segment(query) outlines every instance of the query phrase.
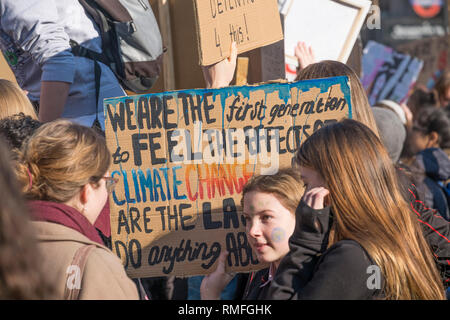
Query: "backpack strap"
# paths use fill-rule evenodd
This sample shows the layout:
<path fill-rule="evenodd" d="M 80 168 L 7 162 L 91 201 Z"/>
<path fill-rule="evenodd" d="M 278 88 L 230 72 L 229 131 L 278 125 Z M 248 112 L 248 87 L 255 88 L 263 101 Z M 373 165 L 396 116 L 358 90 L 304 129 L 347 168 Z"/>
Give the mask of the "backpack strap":
<path fill-rule="evenodd" d="M 75 266 L 78 267 L 79 273 L 76 277 L 80 277 L 78 279 L 80 286 L 69 286 L 69 281 L 73 274 L 69 273 L 67 275 L 65 285 L 64 300 L 78 300 L 81 289 L 81 281 L 83 277 L 83 273 L 87 259 L 91 250 L 95 248 L 95 245 L 85 245 L 78 249 L 75 254 L 73 258 L 71 266 Z"/>

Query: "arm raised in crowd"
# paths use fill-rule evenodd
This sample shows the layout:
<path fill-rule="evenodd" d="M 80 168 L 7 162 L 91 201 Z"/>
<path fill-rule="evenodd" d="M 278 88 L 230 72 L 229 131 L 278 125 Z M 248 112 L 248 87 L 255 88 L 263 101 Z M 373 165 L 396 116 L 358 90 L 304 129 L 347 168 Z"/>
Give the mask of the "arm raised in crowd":
<path fill-rule="evenodd" d="M 73 82 L 75 67 L 68 36 L 63 27 L 58 21 L 58 14 L 54 0 L 34 0 L 22 1 L 6 0 L 0 2 L 0 11 L 2 19 L 0 21 L 2 30 L 9 36 L 18 48 L 30 54 L 31 58 L 38 63 L 42 69 L 41 86 L 41 98 L 39 115 L 40 121 L 49 121 L 61 117 L 69 91 L 70 84 Z"/>
<path fill-rule="evenodd" d="M 230 53 L 229 57 L 215 64 L 208 66 L 202 67 L 204 77 L 206 84 L 206 88 L 217 88 L 229 86 L 234 76 L 235 71 L 236 67 L 237 55 L 237 46 L 235 42 L 232 42 Z"/>
<path fill-rule="evenodd" d="M 295 55 L 298 61 L 299 67 L 298 65 L 297 73 L 301 70 L 307 67 L 307 66 L 316 62 L 316 60 L 314 52 L 311 46 L 309 46 L 304 42 L 298 42 L 296 47 L 295 50 Z"/>

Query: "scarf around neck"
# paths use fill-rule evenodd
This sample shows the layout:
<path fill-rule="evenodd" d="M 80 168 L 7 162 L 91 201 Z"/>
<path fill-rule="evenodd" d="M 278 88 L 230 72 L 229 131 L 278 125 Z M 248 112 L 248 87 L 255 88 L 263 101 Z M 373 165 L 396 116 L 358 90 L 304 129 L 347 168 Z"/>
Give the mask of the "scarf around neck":
<path fill-rule="evenodd" d="M 90 223 L 88 219 L 75 209 L 65 204 L 47 201 L 34 200 L 28 203 L 31 213 L 32 220 L 37 221 L 42 221 L 56 223 L 72 229 L 82 234 L 92 241 L 102 245 L 104 245 L 95 227 Z"/>

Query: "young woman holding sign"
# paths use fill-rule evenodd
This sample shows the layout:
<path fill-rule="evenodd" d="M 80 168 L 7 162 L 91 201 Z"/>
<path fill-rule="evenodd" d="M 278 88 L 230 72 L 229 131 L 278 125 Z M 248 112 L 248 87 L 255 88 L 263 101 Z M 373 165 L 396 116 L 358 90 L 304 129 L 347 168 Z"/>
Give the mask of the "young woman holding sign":
<path fill-rule="evenodd" d="M 296 212 L 297 225 L 289 241 L 290 252 L 281 262 L 269 291 L 268 297 L 274 299 L 445 299 L 444 289 L 431 252 L 417 219 L 400 191 L 396 171 L 388 154 L 381 142 L 368 127 L 356 121 L 347 119 L 318 130 L 305 141 L 297 152 L 294 163 L 300 172 L 306 188 L 306 192 Z"/>
<path fill-rule="evenodd" d="M 244 187 L 241 202 L 246 223 L 246 232 L 248 240 L 259 261 L 265 264 L 269 264 L 269 267 L 250 274 L 246 287 L 243 293 L 238 294 L 244 299 L 253 300 L 260 300 L 267 299 L 267 293 L 272 279 L 281 260 L 289 251 L 288 239 L 294 231 L 295 223 L 295 211 L 303 194 L 303 185 L 298 170 L 289 169 L 281 169 L 276 175 L 261 175 L 252 177 Z M 227 256 L 226 252 L 220 255 L 217 269 L 203 279 L 200 290 L 202 300 L 214 300 L 219 299 L 222 291 L 234 275 L 226 272 Z"/>
<path fill-rule="evenodd" d="M 105 140 L 92 129 L 64 120 L 56 120 L 40 127 L 22 147 L 16 170 L 19 182 L 29 202 L 34 227 L 39 241 L 39 248 L 42 252 L 44 267 L 55 286 L 58 299 L 139 299 L 138 293 L 135 285 L 127 276 L 121 262 L 109 249 L 104 246 L 100 237 L 93 226 L 106 202 L 108 194 L 115 182 L 108 174 L 111 156 L 106 146 Z"/>

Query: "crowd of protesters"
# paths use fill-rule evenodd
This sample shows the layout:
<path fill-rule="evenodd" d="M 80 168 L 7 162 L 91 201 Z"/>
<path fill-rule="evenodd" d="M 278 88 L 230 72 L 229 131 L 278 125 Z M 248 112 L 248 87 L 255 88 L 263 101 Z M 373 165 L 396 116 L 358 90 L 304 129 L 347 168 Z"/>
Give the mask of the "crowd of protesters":
<path fill-rule="evenodd" d="M 216 268 L 211 274 L 177 286 L 177 279 L 129 279 L 120 260 L 111 250 L 108 195 L 118 181 L 110 176 L 111 155 L 102 133 L 91 128 L 96 118 L 104 129 L 103 114 L 97 113 L 92 61 L 71 55 L 69 40 L 73 38 L 94 50 L 101 52 L 101 40 L 96 26 L 77 1 L 60 1 L 55 8 L 51 0 L 28 1 L 25 9 L 19 1 L 1 1 L 0 50 L 15 53 L 15 64 L 11 66 L 19 85 L 0 78 L 0 182 L 4 197 L 0 205 L 0 299 L 184 299 L 189 297 L 189 290 L 198 289 L 197 299 L 220 299 L 225 291 L 230 291 L 229 299 L 259 300 L 280 299 L 386 299 L 391 300 L 446 299 L 450 278 L 450 71 L 445 71 L 433 89 L 415 88 L 406 105 L 383 99 L 371 107 L 358 75 L 348 65 L 335 61 L 315 61 L 314 52 L 301 41 L 295 51 L 299 64 L 297 81 L 347 75 L 351 88 L 352 118 L 328 125 L 312 134 L 296 151 L 290 168 L 283 168 L 273 175 L 254 175 L 243 188 L 241 204 L 248 241 L 260 261 L 269 267 L 249 274 L 235 274 L 226 272 L 227 252 L 221 252 Z M 230 86 L 236 69 L 237 49 L 233 42 L 228 59 L 203 68 L 206 89 Z M 100 98 L 125 95 L 118 82 L 106 65 L 102 65 L 103 75 Z M 379 285 L 368 286 L 368 267 L 380 270 Z M 67 18 L 67 13 L 76 11 L 83 18 L 76 23 Z M 81 274 L 72 280 L 69 267 L 76 267 Z M 282 237 L 274 238 L 274 230 L 281 231 Z M 69 25 L 63 26 L 57 21 L 66 21 Z"/>

